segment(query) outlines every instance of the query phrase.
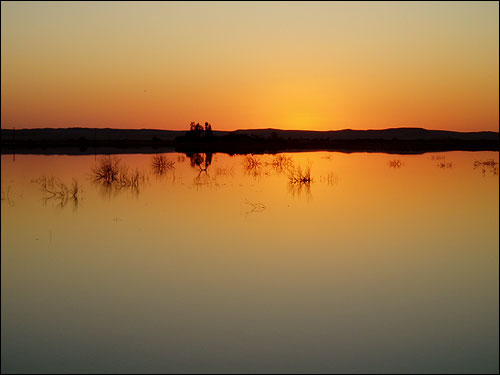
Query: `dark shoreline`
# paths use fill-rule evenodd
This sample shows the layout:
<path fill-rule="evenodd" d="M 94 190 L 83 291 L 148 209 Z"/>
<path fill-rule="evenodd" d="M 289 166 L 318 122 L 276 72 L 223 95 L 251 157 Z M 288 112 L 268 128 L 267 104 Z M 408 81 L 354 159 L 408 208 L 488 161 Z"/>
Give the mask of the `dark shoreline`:
<path fill-rule="evenodd" d="M 359 131 L 347 130 L 323 132 L 303 131 L 289 131 L 273 129 L 240 130 L 232 132 L 214 132 L 214 136 L 194 138 L 185 136 L 186 132 L 180 131 L 108 129 L 67 128 L 69 129 L 25 129 L 19 130 L 1 129 L 1 154 L 42 154 L 46 155 L 65 154 L 73 155 L 100 154 L 182 152 L 187 153 L 199 152 L 236 154 L 293 152 L 308 151 L 334 151 L 347 153 L 358 152 L 371 152 L 397 154 L 420 154 L 430 152 L 457 151 L 500 151 L 499 132 L 460 132 L 438 131 L 415 128 L 401 128 Z"/>

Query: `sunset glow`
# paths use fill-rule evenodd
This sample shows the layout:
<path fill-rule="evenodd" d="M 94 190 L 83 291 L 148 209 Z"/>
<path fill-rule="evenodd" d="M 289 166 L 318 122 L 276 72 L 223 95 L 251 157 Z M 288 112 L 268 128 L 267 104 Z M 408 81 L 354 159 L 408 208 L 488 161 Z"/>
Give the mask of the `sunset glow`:
<path fill-rule="evenodd" d="M 405 126 L 464 131 L 499 130 L 499 7 L 497 2 L 421 3 L 231 3 L 93 2 L 58 3 L 1 2 L 2 47 L 1 128 L 74 127 L 185 129 L 190 121 L 209 121 L 219 130 L 272 127 L 286 129 L 322 130 L 383 128 Z"/>

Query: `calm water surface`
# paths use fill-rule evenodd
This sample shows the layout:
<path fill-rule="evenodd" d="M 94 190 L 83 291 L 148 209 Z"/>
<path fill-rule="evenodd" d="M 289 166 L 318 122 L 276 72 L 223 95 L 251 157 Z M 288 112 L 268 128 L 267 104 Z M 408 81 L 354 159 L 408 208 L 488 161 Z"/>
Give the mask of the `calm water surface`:
<path fill-rule="evenodd" d="M 286 170 L 273 155 L 260 155 L 249 161 L 244 156 L 206 155 L 163 154 L 175 166 L 162 174 L 152 168 L 152 155 L 119 155 L 120 165 L 139 172 L 138 184 L 130 187 L 93 182 L 92 169 L 101 156 L 1 155 L 1 248 L 2 291 L 1 372 L 435 372 L 499 372 L 499 191 L 498 152 L 456 152 L 416 155 L 318 153 L 284 153 L 282 163 L 311 168 L 312 183 L 290 183 Z M 55 195 L 42 187 L 43 177 L 52 177 L 70 187 L 75 178 L 79 187 L 76 197 Z"/>

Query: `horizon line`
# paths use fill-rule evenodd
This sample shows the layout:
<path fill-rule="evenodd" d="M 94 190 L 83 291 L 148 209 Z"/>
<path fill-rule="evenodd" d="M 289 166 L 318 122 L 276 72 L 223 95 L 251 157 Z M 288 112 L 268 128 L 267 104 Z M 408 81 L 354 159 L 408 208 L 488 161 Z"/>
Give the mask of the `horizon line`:
<path fill-rule="evenodd" d="M 220 132 L 252 131 L 264 130 L 283 131 L 314 132 L 326 133 L 327 132 L 350 131 L 377 131 L 401 129 L 414 130 L 437 131 L 463 133 L 479 133 L 484 132 L 499 133 L 500 130 L 476 130 L 472 131 L 437 129 L 430 129 L 421 127 L 409 126 L 403 126 L 399 127 L 377 128 L 358 129 L 346 128 L 341 129 L 319 130 L 293 129 L 287 129 L 266 127 L 258 128 L 239 128 L 231 130 L 221 130 L 213 129 L 213 131 Z M 59 127 L 47 127 L 25 128 L 18 128 L 14 126 L 10 128 L 0 127 L 1 130 L 51 130 L 84 129 L 119 130 L 168 131 L 182 132 L 190 130 L 188 129 L 143 128 L 125 128 L 103 127 L 87 127 L 81 126 Z"/>

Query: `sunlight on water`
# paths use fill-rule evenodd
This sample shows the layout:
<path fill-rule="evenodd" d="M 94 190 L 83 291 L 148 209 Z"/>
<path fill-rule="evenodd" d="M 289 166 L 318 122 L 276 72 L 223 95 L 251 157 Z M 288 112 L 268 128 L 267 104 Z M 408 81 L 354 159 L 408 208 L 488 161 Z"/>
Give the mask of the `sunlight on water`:
<path fill-rule="evenodd" d="M 499 312 L 499 185 L 497 152 L 453 152 L 417 155 L 353 154 L 317 152 L 268 155 L 186 154 L 91 156 L 1 155 L 2 298 L 2 372 L 254 372 L 498 372 Z"/>

